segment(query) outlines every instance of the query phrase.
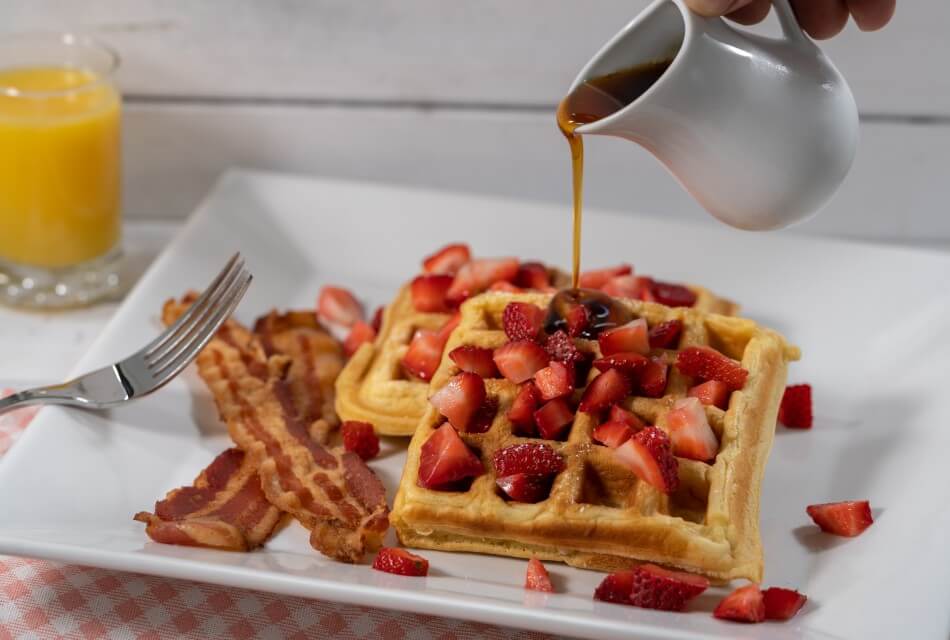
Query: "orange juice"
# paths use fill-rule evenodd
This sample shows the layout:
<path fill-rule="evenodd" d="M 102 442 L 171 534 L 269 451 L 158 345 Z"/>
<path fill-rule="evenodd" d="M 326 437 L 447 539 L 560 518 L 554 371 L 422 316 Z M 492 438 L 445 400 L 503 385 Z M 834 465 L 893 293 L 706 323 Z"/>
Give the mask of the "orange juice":
<path fill-rule="evenodd" d="M 91 72 L 78 69 L 40 66 L 0 69 L 0 259 L 18 264 L 47 268 L 69 267 L 106 254 L 117 245 L 120 231 L 119 181 L 120 177 L 120 130 L 121 98 L 110 83 Z"/>

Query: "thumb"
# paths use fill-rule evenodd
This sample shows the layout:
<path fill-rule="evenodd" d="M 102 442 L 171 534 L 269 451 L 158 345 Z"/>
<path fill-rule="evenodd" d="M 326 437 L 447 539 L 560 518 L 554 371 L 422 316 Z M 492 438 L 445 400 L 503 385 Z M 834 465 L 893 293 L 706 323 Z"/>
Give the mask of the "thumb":
<path fill-rule="evenodd" d="M 711 17 L 722 16 L 750 4 L 753 0 L 686 0 L 686 3 L 692 11 L 704 16 Z"/>

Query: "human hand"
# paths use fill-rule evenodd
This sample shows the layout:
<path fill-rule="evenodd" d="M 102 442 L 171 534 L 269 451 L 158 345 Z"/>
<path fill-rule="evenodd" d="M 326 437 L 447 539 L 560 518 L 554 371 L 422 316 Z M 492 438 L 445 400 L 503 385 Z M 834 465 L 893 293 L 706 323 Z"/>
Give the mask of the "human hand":
<path fill-rule="evenodd" d="M 812 37 L 818 39 L 830 38 L 840 32 L 847 23 L 849 16 L 853 17 L 858 27 L 864 31 L 872 31 L 880 29 L 888 23 L 893 15 L 896 7 L 896 0 L 790 0 L 801 26 Z M 686 4 L 695 12 L 707 16 L 725 16 L 742 24 L 755 24 L 764 19 L 770 10 L 771 0 L 686 0 Z"/>

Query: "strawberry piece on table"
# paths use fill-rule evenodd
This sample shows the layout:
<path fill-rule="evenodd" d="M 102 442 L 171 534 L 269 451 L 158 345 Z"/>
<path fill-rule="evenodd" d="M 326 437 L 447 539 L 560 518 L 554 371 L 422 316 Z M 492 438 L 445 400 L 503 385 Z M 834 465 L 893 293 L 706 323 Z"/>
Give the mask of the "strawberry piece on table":
<path fill-rule="evenodd" d="M 523 443 L 509 446 L 503 449 L 496 451 L 493 457 L 493 464 L 497 477 L 503 477 L 521 473 L 535 475 L 553 475 L 561 472 L 564 468 L 564 462 L 560 454 L 548 445 L 541 443 Z"/>
<path fill-rule="evenodd" d="M 763 596 L 765 611 L 765 618 L 771 620 L 787 620 L 794 617 L 807 601 L 807 597 L 795 590 L 774 587 L 763 590 Z"/>
<path fill-rule="evenodd" d="M 807 384 L 799 384 L 786 387 L 781 403 L 778 416 L 779 421 L 787 427 L 794 428 L 808 429 L 812 427 L 813 418 L 812 409 L 811 386 Z"/>
<path fill-rule="evenodd" d="M 534 418 L 534 414 L 537 409 L 540 398 L 538 390 L 532 382 L 526 382 L 521 387 L 506 415 L 514 426 L 516 435 L 533 436 L 536 432 Z"/>
<path fill-rule="evenodd" d="M 854 537 L 860 534 L 873 523 L 873 517 L 868 501 L 845 501 L 841 502 L 817 504 L 807 506 L 806 511 L 816 524 L 825 532 L 846 537 Z"/>
<path fill-rule="evenodd" d="M 543 290 L 551 286 L 549 274 L 547 268 L 543 264 L 536 262 L 528 262 L 520 264 L 514 280 L 514 284 L 525 289 Z"/>
<path fill-rule="evenodd" d="M 671 611 L 682 611 L 688 601 L 703 593 L 710 585 L 706 578 L 690 573 L 665 569 L 652 564 L 642 564 L 633 569 L 633 583 L 630 595 L 630 604 L 644 608 Z"/>
<path fill-rule="evenodd" d="M 370 324 L 373 330 L 378 334 L 381 328 L 385 307 L 383 306 L 378 306 L 374 313 Z"/>
<path fill-rule="evenodd" d="M 596 589 L 593 596 L 595 600 L 620 604 L 630 604 L 630 597 L 633 589 L 634 581 L 634 570 L 620 570 L 607 575 Z"/>
<path fill-rule="evenodd" d="M 676 319 L 661 322 L 649 330 L 649 343 L 651 348 L 664 349 L 672 349 L 676 347 L 682 331 L 682 321 Z"/>
<path fill-rule="evenodd" d="M 619 405 L 612 406 L 608 415 L 608 421 L 613 422 L 617 422 L 628 425 L 634 431 L 639 431 L 647 426 L 637 415 L 623 408 Z"/>
<path fill-rule="evenodd" d="M 630 275 L 620 275 L 612 278 L 599 289 L 605 293 L 613 297 L 620 298 L 637 299 L 642 289 L 641 278 Z"/>
<path fill-rule="evenodd" d="M 611 369 L 617 369 L 621 372 L 635 377 L 639 372 L 646 367 L 649 361 L 646 356 L 632 352 L 619 352 L 594 360 L 593 366 L 602 372 Z"/>
<path fill-rule="evenodd" d="M 446 295 L 453 282 L 453 276 L 444 274 L 432 274 L 430 275 L 421 275 L 414 278 L 410 285 L 410 292 L 413 305 L 416 311 L 438 313 L 449 311 L 450 307 Z"/>
<path fill-rule="evenodd" d="M 630 426 L 621 422 L 609 421 L 596 427 L 593 431 L 592 436 L 594 440 L 611 448 L 616 448 L 631 438 L 635 432 Z"/>
<path fill-rule="evenodd" d="M 666 421 L 673 447 L 674 455 L 700 461 L 707 461 L 715 458 L 719 448 L 719 444 L 715 435 L 710 426 L 702 403 L 696 398 L 685 398 L 676 400 L 672 408 L 666 415 Z"/>
<path fill-rule="evenodd" d="M 548 572 L 540 560 L 533 556 L 528 563 L 526 571 L 525 589 L 550 593 L 554 591 L 552 583 Z"/>
<path fill-rule="evenodd" d="M 347 357 L 351 357 L 363 344 L 373 342 L 376 337 L 376 332 L 371 325 L 361 321 L 357 321 L 352 327 L 346 338 L 344 339 L 343 346 L 344 352 Z"/>
<path fill-rule="evenodd" d="M 584 288 L 599 289 L 614 277 L 632 274 L 633 270 L 632 266 L 628 264 L 622 264 L 617 266 L 613 267 L 585 271 L 580 274 L 579 279 L 579 287 Z"/>
<path fill-rule="evenodd" d="M 579 410 L 588 413 L 595 413 L 621 401 L 630 394 L 632 385 L 631 380 L 616 369 L 608 369 L 593 379 L 586 388 L 579 404 Z"/>
<path fill-rule="evenodd" d="M 687 393 L 687 396 L 696 398 L 704 405 L 715 406 L 721 409 L 726 409 L 729 400 L 730 392 L 726 384 L 717 380 L 710 380 L 690 388 Z"/>
<path fill-rule="evenodd" d="M 478 376 L 469 372 L 462 372 L 452 378 L 429 398 L 429 402 L 457 429 L 461 431 L 466 431 L 473 417 L 482 406 L 486 398 L 486 390 L 484 381 Z"/>
<path fill-rule="evenodd" d="M 531 340 L 536 339 L 541 331 L 545 317 L 545 311 L 536 305 L 522 302 L 512 302 L 505 307 L 502 317 L 502 324 L 506 335 L 510 341 Z"/>
<path fill-rule="evenodd" d="M 469 247 L 465 244 L 457 243 L 447 245 L 435 253 L 425 258 L 423 262 L 423 271 L 426 273 L 433 273 L 455 275 L 462 266 L 471 260 L 471 253 Z"/>
<path fill-rule="evenodd" d="M 341 426 L 341 431 L 343 443 L 345 450 L 355 453 L 363 460 L 368 460 L 374 458 L 379 452 L 380 446 L 379 439 L 375 432 L 372 424 L 359 421 L 344 421 Z"/>
<path fill-rule="evenodd" d="M 615 450 L 616 459 L 629 468 L 641 479 L 666 494 L 673 493 L 679 486 L 678 462 L 673 455 L 669 437 L 661 430 L 655 427 L 647 427 L 636 434 Z"/>
<path fill-rule="evenodd" d="M 548 402 L 534 413 L 534 420 L 540 436 L 550 440 L 560 440 L 574 419 L 574 413 L 565 398 L 557 398 Z"/>
<path fill-rule="evenodd" d="M 429 567 L 428 561 L 422 557 L 401 548 L 383 547 L 377 554 L 372 566 L 376 570 L 393 574 L 405 576 L 422 577 L 427 575 Z"/>
<path fill-rule="evenodd" d="M 317 304 L 317 313 L 321 320 L 349 327 L 363 320 L 363 310 L 361 305 L 348 289 L 328 285 L 323 287 L 319 292 Z"/>
<path fill-rule="evenodd" d="M 696 294 L 685 286 L 657 281 L 653 281 L 650 291 L 654 300 L 659 303 L 671 307 L 690 307 L 694 305 L 697 298 Z"/>
<path fill-rule="evenodd" d="M 622 352 L 630 352 L 642 354 L 648 354 L 650 348 L 649 344 L 647 323 L 643 318 L 639 318 L 624 325 L 603 331 L 598 337 L 598 341 L 603 357 Z"/>
<path fill-rule="evenodd" d="M 462 265 L 459 269 L 452 284 L 447 293 L 448 300 L 453 304 L 457 304 L 470 297 L 488 289 L 493 284 L 500 281 L 511 281 L 517 276 L 519 261 L 514 258 L 493 258 L 491 259 L 476 259 Z"/>
<path fill-rule="evenodd" d="M 507 281 L 500 281 L 492 284 L 488 289 L 488 291 L 510 293 L 519 293 L 523 292 L 523 289 Z"/>
<path fill-rule="evenodd" d="M 483 378 L 494 378 L 498 376 L 498 372 L 493 359 L 493 351 L 487 348 L 465 345 L 453 349 L 448 355 L 462 371 L 471 372 Z"/>
<path fill-rule="evenodd" d="M 418 329 L 412 339 L 408 349 L 401 362 L 407 373 L 422 380 L 429 380 L 435 372 L 441 360 L 445 342 L 440 333 L 422 329 Z"/>
<path fill-rule="evenodd" d="M 494 350 L 493 358 L 495 365 L 504 377 L 515 384 L 519 384 L 530 379 L 540 370 L 549 365 L 549 357 L 546 351 L 537 344 L 527 339 L 508 343 Z"/>
<path fill-rule="evenodd" d="M 751 584 L 737 589 L 725 597 L 716 607 L 713 614 L 715 618 L 740 622 L 753 623 L 762 622 L 765 618 L 765 607 L 763 595 L 758 585 Z"/>
<path fill-rule="evenodd" d="M 516 502 L 533 504 L 545 499 L 550 494 L 551 476 L 547 475 L 518 473 L 506 476 L 497 477 L 496 482 L 497 487 L 512 500 Z"/>
<path fill-rule="evenodd" d="M 738 362 L 708 347 L 688 347 L 677 354 L 675 365 L 678 370 L 685 375 L 696 377 L 702 380 L 717 380 L 725 383 L 730 390 L 739 390 L 744 386 L 748 376 L 748 371 L 742 367 Z"/>
<path fill-rule="evenodd" d="M 651 358 L 642 370 L 638 374 L 637 380 L 640 392 L 646 397 L 657 398 L 663 396 L 667 387 L 669 365 L 657 358 Z"/>
<path fill-rule="evenodd" d="M 550 400 L 570 394 L 574 389 L 574 372 L 572 368 L 558 361 L 552 361 L 548 366 L 535 373 L 534 381 L 542 400 Z"/>
<path fill-rule="evenodd" d="M 458 481 L 484 473 L 484 468 L 480 460 L 468 447 L 450 424 L 444 423 L 430 435 L 421 448 L 417 484 L 423 488 L 438 489 L 449 486 Z"/>

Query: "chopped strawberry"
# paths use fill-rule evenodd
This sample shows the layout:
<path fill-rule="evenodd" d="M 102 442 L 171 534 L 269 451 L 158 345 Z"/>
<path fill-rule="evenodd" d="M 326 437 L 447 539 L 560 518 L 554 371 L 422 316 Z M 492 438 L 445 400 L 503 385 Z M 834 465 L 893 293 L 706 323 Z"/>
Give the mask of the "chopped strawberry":
<path fill-rule="evenodd" d="M 716 607 L 713 614 L 716 618 L 741 622 L 752 623 L 762 622 L 765 618 L 765 606 L 762 592 L 757 584 L 751 584 L 737 589 L 725 597 Z"/>
<path fill-rule="evenodd" d="M 674 454 L 681 457 L 702 461 L 707 461 L 715 458 L 719 448 L 719 443 L 708 422 L 706 414 L 702 404 L 697 398 L 683 398 L 675 401 L 673 407 L 666 415 L 666 422 L 672 442 Z"/>
<path fill-rule="evenodd" d="M 442 274 L 435 274 L 431 275 L 420 275 L 413 280 L 410 285 L 410 292 L 414 308 L 420 312 L 430 312 L 439 313 L 448 311 L 450 307 L 447 301 L 446 294 L 453 281 L 453 276 Z"/>
<path fill-rule="evenodd" d="M 682 611 L 688 601 L 703 593 L 710 585 L 706 578 L 690 573 L 665 569 L 652 564 L 643 564 L 634 568 L 633 584 L 629 601 L 635 606 L 644 608 L 671 611 Z"/>
<path fill-rule="evenodd" d="M 670 349 L 675 348 L 682 331 L 682 321 L 674 318 L 673 320 L 665 321 L 651 328 L 649 332 L 649 344 L 651 348 L 664 349 Z"/>
<path fill-rule="evenodd" d="M 554 592 L 553 586 L 547 570 L 538 558 L 532 557 L 527 564 L 525 589 L 544 592 Z"/>
<path fill-rule="evenodd" d="M 429 567 L 428 561 L 422 557 L 401 548 L 383 547 L 378 553 L 372 565 L 374 569 L 385 572 L 398 575 L 420 577 L 427 575 Z"/>
<path fill-rule="evenodd" d="M 450 302 L 456 304 L 487 289 L 493 284 L 499 281 L 511 281 L 517 274 L 519 264 L 516 258 L 498 258 L 496 259 L 478 259 L 468 262 L 460 267 L 450 288 L 447 295 Z"/>
<path fill-rule="evenodd" d="M 469 372 L 462 372 L 452 378 L 429 398 L 429 402 L 458 430 L 465 431 L 475 414 L 481 407 L 486 397 L 485 382 L 478 376 Z"/>
<path fill-rule="evenodd" d="M 678 471 L 678 462 L 672 453 L 670 439 L 663 431 L 655 427 L 647 427 L 636 434 L 615 450 L 616 459 L 629 468 L 641 479 L 666 494 L 673 493 L 678 487 L 679 482 Z"/>
<path fill-rule="evenodd" d="M 328 285 L 323 287 L 319 292 L 317 304 L 317 313 L 320 318 L 325 321 L 349 327 L 363 320 L 363 310 L 360 304 L 349 290 L 342 288 Z"/>
<path fill-rule="evenodd" d="M 779 421 L 787 427 L 807 429 L 811 428 L 813 420 L 812 413 L 811 387 L 807 384 L 799 384 L 786 387 L 781 403 L 778 416 Z"/>
<path fill-rule="evenodd" d="M 444 350 L 444 347 L 452 333 L 459 324 L 461 319 L 461 315 L 460 312 L 455 312 L 438 331 L 438 336 L 442 343 L 442 347 Z"/>
<path fill-rule="evenodd" d="M 822 531 L 845 537 L 854 537 L 860 534 L 873 523 L 873 518 L 868 501 L 843 501 L 845 502 L 828 503 L 809 505 L 805 510 Z"/>
<path fill-rule="evenodd" d="M 379 443 L 379 439 L 375 432 L 372 424 L 359 421 L 344 421 L 341 426 L 341 431 L 343 443 L 345 450 L 355 453 L 363 460 L 367 460 L 375 457 L 378 453 L 380 448 Z"/>
<path fill-rule="evenodd" d="M 483 378 L 493 378 L 498 376 L 498 372 L 493 360 L 493 350 L 486 348 L 467 345 L 457 347 L 450 352 L 449 356 L 461 370 L 473 373 Z"/>
<path fill-rule="evenodd" d="M 588 413 L 595 413 L 621 401 L 630 394 L 632 384 L 629 378 L 616 369 L 608 369 L 593 379 L 586 389 L 579 404 L 579 410 Z"/>
<path fill-rule="evenodd" d="M 501 491 L 514 501 L 524 503 L 536 503 L 548 497 L 550 490 L 552 479 L 550 475 L 518 473 L 496 478 L 496 484 Z"/>
<path fill-rule="evenodd" d="M 586 271 L 581 273 L 579 279 L 579 287 L 584 288 L 599 289 L 603 287 L 608 281 L 617 276 L 630 275 L 634 268 L 628 264 L 622 264 L 618 266 Z"/>
<path fill-rule="evenodd" d="M 656 301 L 652 293 L 653 279 L 649 277 L 644 276 L 638 277 L 635 286 L 637 290 L 635 297 L 638 299 L 649 302 L 656 302 Z"/>
<path fill-rule="evenodd" d="M 548 366 L 535 373 L 534 380 L 542 400 L 550 400 L 570 394 L 574 389 L 574 372 L 572 368 L 558 361 L 552 361 Z"/>
<path fill-rule="evenodd" d="M 598 337 L 598 341 L 602 355 L 607 356 L 622 352 L 630 352 L 644 354 L 649 353 L 649 344 L 647 323 L 643 318 L 639 318 L 624 325 L 603 331 Z"/>
<path fill-rule="evenodd" d="M 460 480 L 484 474 L 484 468 L 480 460 L 468 447 L 450 424 L 444 423 L 430 435 L 421 448 L 418 477 L 419 486 L 430 489 L 442 489 Z"/>
<path fill-rule="evenodd" d="M 579 336 L 588 328 L 590 320 L 590 315 L 588 309 L 582 305 L 578 304 L 572 306 L 566 314 L 565 318 L 568 334 L 573 337 Z"/>
<path fill-rule="evenodd" d="M 536 262 L 528 262 L 526 263 L 521 263 L 513 282 L 518 286 L 526 289 L 543 290 L 551 285 L 548 270 L 543 264 Z"/>
<path fill-rule="evenodd" d="M 807 601 L 807 597 L 795 590 L 775 587 L 771 587 L 763 591 L 763 596 L 765 611 L 765 618 L 771 620 L 787 620 L 795 616 Z"/>
<path fill-rule="evenodd" d="M 538 390 L 532 382 L 526 382 L 521 387 L 506 415 L 513 425 L 516 434 L 530 436 L 535 434 L 534 414 L 540 400 Z"/>
<path fill-rule="evenodd" d="M 429 380 L 435 372 L 441 360 L 445 342 L 440 336 L 439 332 L 435 332 L 423 329 L 418 329 L 412 339 L 407 351 L 401 362 L 403 367 L 407 373 L 422 380 Z"/>
<path fill-rule="evenodd" d="M 635 431 L 639 431 L 647 426 L 637 415 L 622 408 L 619 404 L 615 404 L 610 410 L 608 417 L 608 421 L 613 422 L 617 422 L 625 424 Z"/>
<path fill-rule="evenodd" d="M 710 380 L 690 388 L 687 393 L 687 396 L 697 398 L 704 405 L 715 406 L 721 409 L 726 409 L 729 400 L 730 392 L 726 384 L 717 380 Z"/>
<path fill-rule="evenodd" d="M 532 378 L 536 372 L 547 366 L 549 362 L 548 354 L 537 344 L 528 340 L 514 341 L 495 349 L 493 357 L 495 364 L 502 375 L 510 381 L 519 384 Z"/>
<path fill-rule="evenodd" d="M 493 283 L 489 288 L 488 291 L 509 293 L 519 293 L 523 292 L 523 289 L 506 281 L 501 281 Z"/>
<path fill-rule="evenodd" d="M 620 570 L 607 575 L 596 589 L 593 597 L 597 600 L 619 604 L 630 604 L 630 597 L 633 589 L 634 581 L 634 570 Z"/>
<path fill-rule="evenodd" d="M 378 334 L 381 328 L 382 324 L 385 307 L 383 306 L 378 306 L 373 315 L 372 320 L 370 324 L 374 331 Z"/>
<path fill-rule="evenodd" d="M 640 391 L 644 396 L 654 398 L 662 397 L 665 392 L 667 386 L 669 365 L 665 362 L 657 358 L 651 358 L 643 369 L 638 374 L 637 380 Z"/>
<path fill-rule="evenodd" d="M 534 413 L 534 420 L 541 437 L 550 440 L 560 440 L 573 421 L 574 413 L 564 398 L 556 398 L 546 403 Z"/>
<path fill-rule="evenodd" d="M 581 363 L 588 360 L 589 356 L 581 351 L 577 346 L 573 339 L 563 330 L 558 330 L 548 336 L 547 337 L 543 346 L 552 359 L 568 365 L 576 366 Z"/>
<path fill-rule="evenodd" d="M 520 473 L 535 475 L 553 475 L 561 472 L 564 468 L 564 462 L 560 454 L 547 444 L 539 443 L 523 443 L 509 446 L 503 449 L 496 451 L 493 457 L 493 465 L 497 476 L 502 477 Z"/>
<path fill-rule="evenodd" d="M 425 273 L 435 273 L 455 275 L 461 267 L 463 265 L 471 260 L 471 253 L 469 247 L 465 244 L 458 243 L 447 245 L 435 253 L 425 258 L 423 262 L 423 269 Z"/>
<path fill-rule="evenodd" d="M 525 340 L 534 340 L 540 333 L 545 317 L 545 311 L 536 305 L 522 302 L 511 302 L 505 308 L 502 315 L 502 324 L 507 337 L 512 341 Z"/>
<path fill-rule="evenodd" d="M 646 367 L 649 361 L 646 357 L 638 353 L 630 352 L 619 352 L 598 359 L 593 362 L 593 366 L 602 372 L 611 369 L 616 369 L 630 376 L 635 376 Z"/>
<path fill-rule="evenodd" d="M 596 427 L 593 431 L 592 436 L 594 440 L 603 444 L 611 448 L 616 448 L 631 438 L 634 434 L 634 430 L 629 426 L 621 422 L 609 421 Z"/>
<path fill-rule="evenodd" d="M 640 283 L 641 278 L 630 275 L 620 275 L 612 278 L 605 284 L 601 287 L 601 291 L 613 297 L 619 298 L 638 299 L 642 287 Z"/>
<path fill-rule="evenodd" d="M 490 396 L 487 396 L 471 419 L 466 430 L 469 433 L 484 433 L 490 430 L 498 408 L 498 404 L 496 399 Z"/>
<path fill-rule="evenodd" d="M 359 321 L 352 326 L 352 328 L 343 343 L 344 354 L 348 357 L 353 356 L 362 344 L 374 342 L 376 336 L 376 331 L 367 323 Z"/>
<path fill-rule="evenodd" d="M 650 289 L 653 298 L 656 302 L 671 307 L 690 307 L 695 304 L 697 297 L 695 293 L 686 287 L 681 285 L 662 282 L 654 281 Z"/>
<path fill-rule="evenodd" d="M 730 390 L 740 390 L 744 385 L 748 376 L 748 371 L 740 366 L 738 362 L 709 347 L 689 347 L 680 351 L 677 355 L 675 366 L 684 375 L 696 377 L 702 380 L 718 380 L 726 384 Z"/>

